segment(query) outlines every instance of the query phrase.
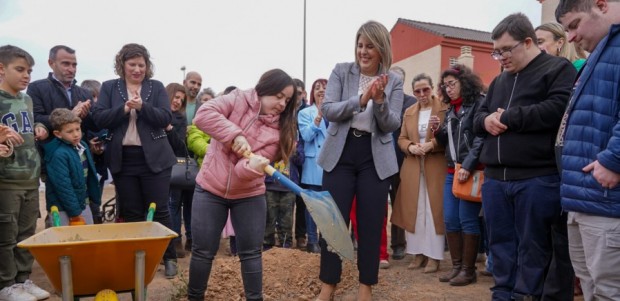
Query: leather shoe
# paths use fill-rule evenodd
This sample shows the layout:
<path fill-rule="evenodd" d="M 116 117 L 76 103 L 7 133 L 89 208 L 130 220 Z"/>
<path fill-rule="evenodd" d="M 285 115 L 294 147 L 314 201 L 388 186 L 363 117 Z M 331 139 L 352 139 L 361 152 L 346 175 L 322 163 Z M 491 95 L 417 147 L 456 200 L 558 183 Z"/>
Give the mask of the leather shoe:
<path fill-rule="evenodd" d="M 321 249 L 319 245 L 315 243 L 308 243 L 307 246 L 307 252 L 312 253 L 320 253 L 321 251 Z"/>
<path fill-rule="evenodd" d="M 178 272 L 177 264 L 176 260 L 165 260 L 164 264 L 165 272 L 165 278 L 170 279 L 174 278 L 177 274 Z"/>
<path fill-rule="evenodd" d="M 403 247 L 396 247 L 393 252 L 392 257 L 393 260 L 402 260 L 405 256 L 405 248 Z"/>

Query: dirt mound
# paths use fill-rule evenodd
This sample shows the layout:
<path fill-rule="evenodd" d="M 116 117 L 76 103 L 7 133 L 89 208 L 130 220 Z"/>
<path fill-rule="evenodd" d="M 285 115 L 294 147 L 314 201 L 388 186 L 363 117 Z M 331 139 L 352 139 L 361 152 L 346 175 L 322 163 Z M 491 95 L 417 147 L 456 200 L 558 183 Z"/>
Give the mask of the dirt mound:
<path fill-rule="evenodd" d="M 263 253 L 263 288 L 264 300 L 314 300 L 320 291 L 321 283 L 318 278 L 320 261 L 320 256 L 295 249 L 274 248 Z M 205 300 L 245 300 L 240 269 L 240 262 L 238 257 L 218 256 L 213 265 Z M 343 266 L 342 282 L 338 286 L 338 291 L 345 291 L 357 286 L 357 271 L 354 264 L 346 262 Z M 178 281 L 185 281 L 186 277 Z"/>

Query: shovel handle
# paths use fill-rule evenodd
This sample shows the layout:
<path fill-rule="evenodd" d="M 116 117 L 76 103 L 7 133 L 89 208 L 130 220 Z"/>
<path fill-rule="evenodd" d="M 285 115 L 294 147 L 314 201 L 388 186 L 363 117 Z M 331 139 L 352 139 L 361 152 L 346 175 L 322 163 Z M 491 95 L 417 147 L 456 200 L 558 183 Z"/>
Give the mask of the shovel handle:
<path fill-rule="evenodd" d="M 263 171 L 277 180 L 283 185 L 289 189 L 297 195 L 301 195 L 302 188 L 293 182 L 287 177 L 278 171 L 271 165 L 266 165 Z M 251 152 L 246 152 L 243 156 L 248 159 L 256 155 Z"/>

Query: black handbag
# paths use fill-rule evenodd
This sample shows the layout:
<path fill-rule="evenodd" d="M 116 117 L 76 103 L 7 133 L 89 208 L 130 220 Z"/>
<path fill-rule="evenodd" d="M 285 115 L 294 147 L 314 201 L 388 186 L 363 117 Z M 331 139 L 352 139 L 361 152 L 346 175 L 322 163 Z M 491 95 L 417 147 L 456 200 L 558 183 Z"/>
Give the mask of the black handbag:
<path fill-rule="evenodd" d="M 195 180 L 197 176 L 200 169 L 197 162 L 194 158 L 189 157 L 189 153 L 184 157 L 177 157 L 177 162 L 172 167 L 170 182 L 170 187 L 174 189 L 189 190 L 193 190 L 196 184 Z"/>

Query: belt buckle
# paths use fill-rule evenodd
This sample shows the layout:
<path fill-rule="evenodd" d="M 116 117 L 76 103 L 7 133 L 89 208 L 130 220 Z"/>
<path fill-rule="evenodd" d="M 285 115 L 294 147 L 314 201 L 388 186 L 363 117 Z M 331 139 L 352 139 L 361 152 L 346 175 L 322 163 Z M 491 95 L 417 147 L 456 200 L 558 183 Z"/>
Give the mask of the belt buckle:
<path fill-rule="evenodd" d="M 358 135 L 358 130 L 354 128 L 353 131 L 353 135 L 358 138 L 362 137 L 363 136 L 360 132 Z"/>

